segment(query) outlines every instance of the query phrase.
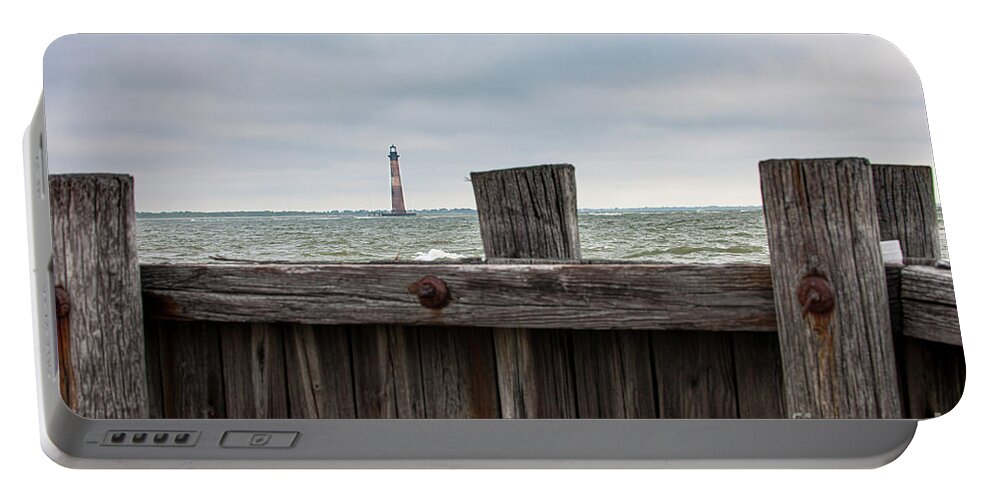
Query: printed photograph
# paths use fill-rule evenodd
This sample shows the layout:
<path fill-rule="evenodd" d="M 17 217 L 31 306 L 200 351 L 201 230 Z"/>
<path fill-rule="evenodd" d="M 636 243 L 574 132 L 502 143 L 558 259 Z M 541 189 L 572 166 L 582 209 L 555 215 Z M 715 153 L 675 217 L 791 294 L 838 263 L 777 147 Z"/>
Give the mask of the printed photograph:
<path fill-rule="evenodd" d="M 965 363 L 922 87 L 910 60 L 885 40 L 865 35 L 534 35 L 71 35 L 55 41 L 45 55 L 44 103 L 60 389 L 68 408 L 89 418 L 564 419 L 649 419 L 934 418 L 952 410 L 964 391 Z"/>

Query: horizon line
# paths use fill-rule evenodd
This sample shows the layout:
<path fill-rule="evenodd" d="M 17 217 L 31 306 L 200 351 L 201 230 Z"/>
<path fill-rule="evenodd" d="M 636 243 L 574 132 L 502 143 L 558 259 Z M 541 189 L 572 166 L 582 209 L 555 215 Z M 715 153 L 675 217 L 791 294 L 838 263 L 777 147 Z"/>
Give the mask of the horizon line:
<path fill-rule="evenodd" d="M 199 213 L 206 214 L 231 213 L 284 213 L 307 214 L 318 214 L 339 212 L 390 212 L 390 209 L 358 209 L 345 208 L 341 209 L 312 210 L 252 209 L 226 210 L 174 210 L 152 211 L 136 211 L 136 213 L 149 215 L 164 214 Z M 762 208 L 762 205 L 675 205 L 671 206 L 614 207 L 599 207 L 577 208 L 578 212 L 621 210 L 621 211 L 658 210 L 698 209 L 717 208 Z M 436 208 L 407 209 L 408 212 L 456 211 L 467 211 L 476 212 L 477 208 L 463 207 L 442 207 Z"/>

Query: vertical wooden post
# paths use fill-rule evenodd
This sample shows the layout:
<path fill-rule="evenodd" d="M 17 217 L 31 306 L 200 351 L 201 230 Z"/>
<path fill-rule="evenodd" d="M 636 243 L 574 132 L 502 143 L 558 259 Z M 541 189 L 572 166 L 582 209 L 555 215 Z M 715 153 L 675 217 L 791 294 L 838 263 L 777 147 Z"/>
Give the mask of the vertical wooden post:
<path fill-rule="evenodd" d="M 484 250 L 486 258 L 547 259 L 580 259 L 574 166 L 560 164 L 471 173 Z M 568 338 L 556 332 L 532 332 L 521 329 L 497 329 L 493 330 L 501 413 L 504 418 L 574 418 L 576 414 L 575 388 L 570 368 L 571 362 Z"/>
<path fill-rule="evenodd" d="M 568 260 L 580 258 L 580 251 L 574 166 L 565 164 L 517 168 L 470 173 L 476 201 L 484 252 L 487 258 L 542 259 Z"/>
<path fill-rule="evenodd" d="M 783 368 L 787 411 L 790 416 L 820 418 L 897 418 L 901 417 L 898 385 L 876 208 L 869 162 L 861 158 L 768 160 L 759 163 L 764 210 L 770 248 L 771 267 Z"/>
<path fill-rule="evenodd" d="M 145 418 L 149 415 L 139 273 L 132 178 L 126 175 L 106 174 L 51 175 L 49 180 L 53 238 L 53 270 L 60 318 L 58 332 L 64 386 L 63 394 L 69 407 L 81 415 L 90 418 Z"/>
<path fill-rule="evenodd" d="M 873 183 L 877 202 L 880 231 L 883 240 L 899 240 L 905 258 L 941 259 L 940 235 L 938 226 L 936 200 L 931 168 L 927 166 L 873 165 Z M 898 356 L 901 363 L 906 415 L 910 418 L 929 418 L 949 411 L 957 402 L 963 391 L 965 366 L 962 346 L 946 345 L 920 339 L 898 336 L 896 340 L 898 347 Z M 899 276 L 890 278 L 891 307 L 900 313 L 900 297 Z M 893 325 L 894 331 L 902 331 L 902 314 L 896 314 Z"/>
<path fill-rule="evenodd" d="M 934 187 L 930 166 L 879 165 L 873 164 L 872 170 L 881 240 L 899 240 L 904 256 L 937 259 L 941 259 L 941 250 Z"/>

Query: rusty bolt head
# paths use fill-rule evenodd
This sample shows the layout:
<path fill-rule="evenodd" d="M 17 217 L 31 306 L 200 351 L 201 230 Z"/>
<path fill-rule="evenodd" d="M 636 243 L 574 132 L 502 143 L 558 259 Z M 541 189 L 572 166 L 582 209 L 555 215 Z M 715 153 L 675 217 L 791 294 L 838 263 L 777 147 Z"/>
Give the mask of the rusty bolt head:
<path fill-rule="evenodd" d="M 448 305 L 450 298 L 447 284 L 439 278 L 432 276 L 427 276 L 408 286 L 408 292 L 417 296 L 422 306 L 431 309 L 441 309 Z"/>
<path fill-rule="evenodd" d="M 827 314 L 833 311 L 835 304 L 833 288 L 827 280 L 823 276 L 815 275 L 809 275 L 802 280 L 797 288 L 797 297 L 801 304 L 805 315 L 809 313 L 822 314 Z"/>

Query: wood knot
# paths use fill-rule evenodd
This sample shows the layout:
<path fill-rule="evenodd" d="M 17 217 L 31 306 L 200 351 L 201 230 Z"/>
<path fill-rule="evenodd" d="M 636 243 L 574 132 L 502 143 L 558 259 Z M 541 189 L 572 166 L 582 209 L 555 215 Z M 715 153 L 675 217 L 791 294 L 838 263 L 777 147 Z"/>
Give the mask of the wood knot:
<path fill-rule="evenodd" d="M 61 286 L 56 286 L 54 291 L 56 307 L 56 318 L 63 319 L 68 317 L 71 311 L 70 301 L 68 292 Z"/>
<path fill-rule="evenodd" d="M 835 304 L 834 291 L 827 279 L 819 275 L 808 275 L 801 281 L 796 290 L 797 297 L 802 307 L 805 316 L 810 313 L 819 314 L 829 314 L 834 310 Z"/>
<path fill-rule="evenodd" d="M 417 296 L 421 305 L 430 309 L 441 309 L 448 305 L 450 301 L 450 296 L 447 285 L 442 279 L 432 276 L 426 276 L 408 287 L 408 292 Z"/>

